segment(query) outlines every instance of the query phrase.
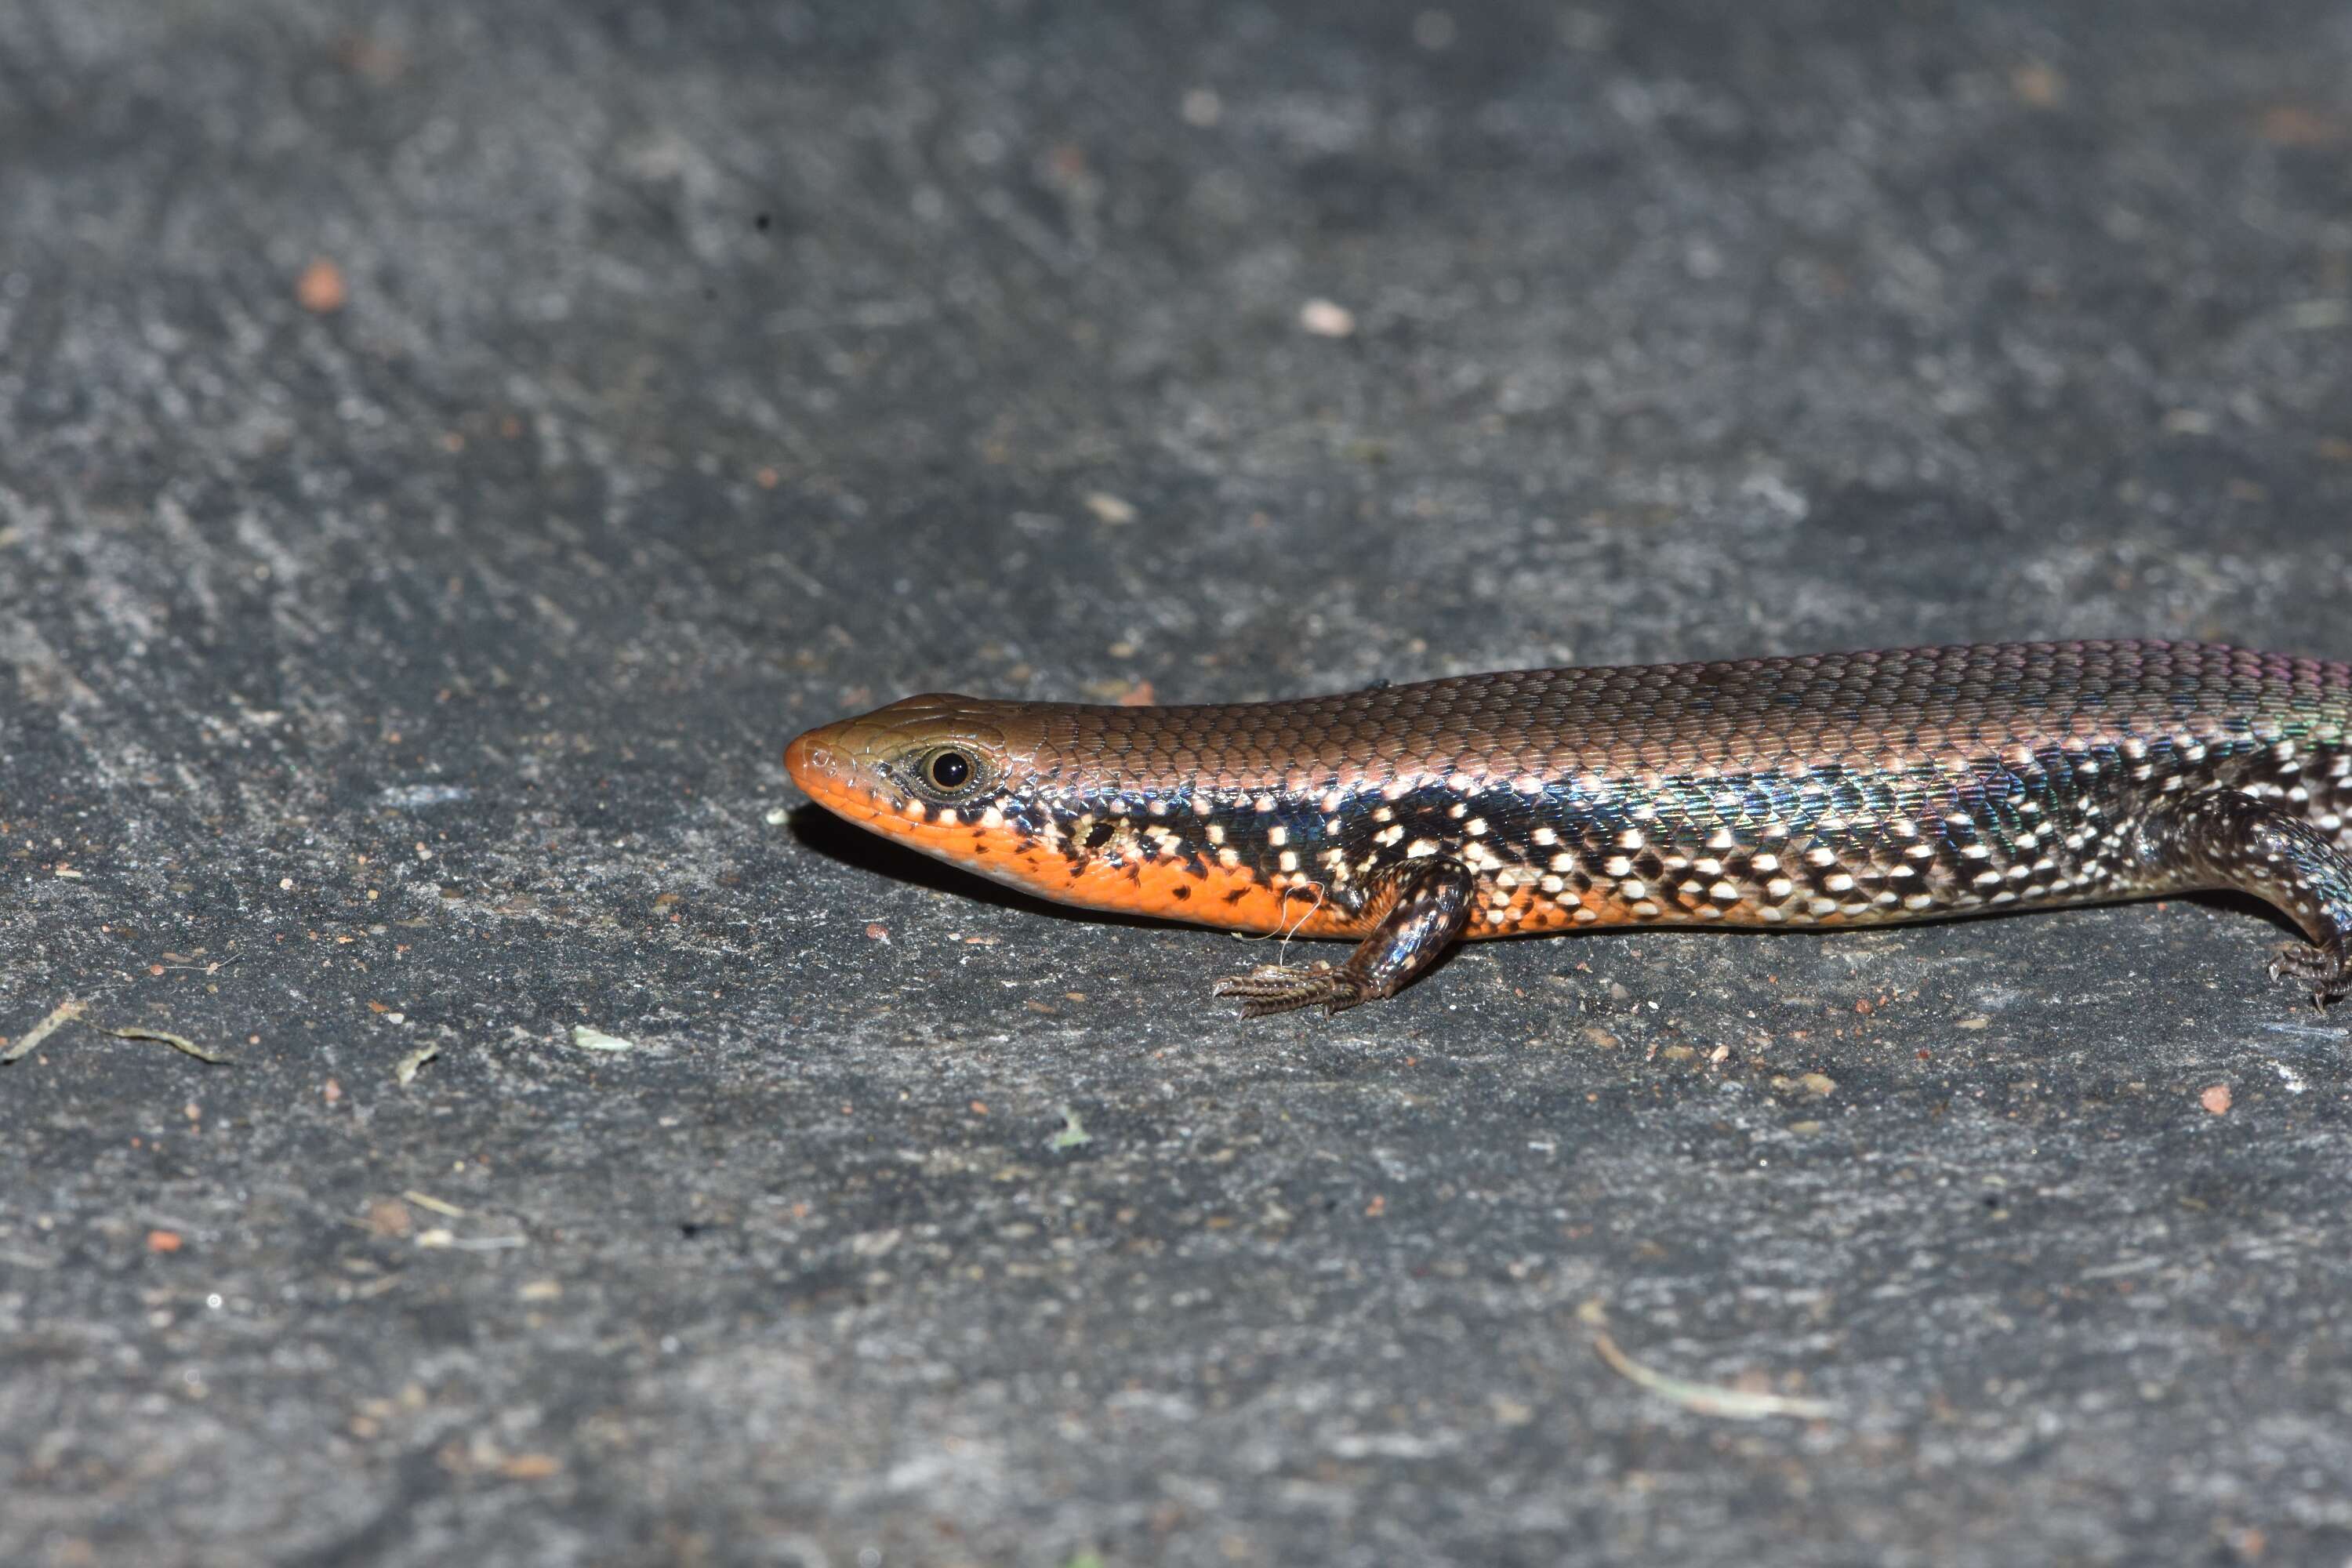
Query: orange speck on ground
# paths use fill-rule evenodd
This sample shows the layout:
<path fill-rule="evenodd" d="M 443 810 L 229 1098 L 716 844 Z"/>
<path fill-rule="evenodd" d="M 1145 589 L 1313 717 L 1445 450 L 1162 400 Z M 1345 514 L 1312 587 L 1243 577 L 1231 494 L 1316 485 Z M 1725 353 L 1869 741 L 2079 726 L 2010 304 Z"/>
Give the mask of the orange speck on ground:
<path fill-rule="evenodd" d="M 2336 145 L 2352 135 L 2352 126 L 2341 120 L 2301 105 L 2280 104 L 2264 110 L 2260 122 L 2260 133 L 2264 141 L 2275 146 L 2300 148 L 2321 148 Z"/>
<path fill-rule="evenodd" d="M 344 278 L 338 265 L 324 258 L 316 258 L 311 260 L 299 276 L 296 285 L 296 299 L 303 309 L 317 314 L 331 313 L 341 310 L 347 302 L 348 293 Z"/>
<path fill-rule="evenodd" d="M 2055 68 L 2042 61 L 2026 61 L 2011 71 L 2010 83 L 2012 93 L 2018 100 L 2032 108 L 2042 109 L 2052 108 L 2061 102 L 2064 95 L 2064 79 Z"/>

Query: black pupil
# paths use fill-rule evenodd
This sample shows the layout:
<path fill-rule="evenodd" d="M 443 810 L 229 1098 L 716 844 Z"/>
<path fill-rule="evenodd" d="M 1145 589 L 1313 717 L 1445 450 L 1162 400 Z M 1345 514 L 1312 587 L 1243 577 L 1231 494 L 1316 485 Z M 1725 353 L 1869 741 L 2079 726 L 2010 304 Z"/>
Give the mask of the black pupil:
<path fill-rule="evenodd" d="M 930 763 L 929 773 L 932 782 L 941 789 L 954 789 L 965 783 L 971 775 L 971 766 L 969 759 L 958 752 L 949 751 L 937 754 Z"/>

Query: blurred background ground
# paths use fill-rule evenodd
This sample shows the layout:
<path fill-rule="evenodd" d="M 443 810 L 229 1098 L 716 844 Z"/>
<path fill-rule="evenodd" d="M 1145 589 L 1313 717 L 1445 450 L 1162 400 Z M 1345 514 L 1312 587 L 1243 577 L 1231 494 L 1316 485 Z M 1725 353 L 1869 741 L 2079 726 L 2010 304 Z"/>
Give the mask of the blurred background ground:
<path fill-rule="evenodd" d="M 1480 946 L 1390 1006 L 1242 1026 L 1206 998 L 1233 939 L 1042 911 L 910 862 L 803 810 L 776 761 L 793 729 L 912 690 L 1238 700 L 1529 663 L 1674 658 L 2008 636 L 2177 635 L 2352 657 L 2352 10 L 2342 5 L 1540 4 L 319 4 L 310 0 L 12 0 L 0 16 L 0 1026 L 16 1047 L 64 1002 L 87 1008 L 0 1072 L 0 1559 L 14 1563 L 1088 1563 L 2331 1562 L 2352 1554 L 2352 1079 L 2346 1029 L 2260 973 L 2281 931 L 2245 906 L 2196 901 L 1823 939 L 1662 934 Z M 1596 1357 L 1580 1309 L 1598 1300 L 1626 1353 L 1675 1376 L 1830 1402 L 1826 1418 L 1726 1421 L 1639 1389 Z M 229 1059 L 212 1066 L 116 1028 L 167 1031 Z"/>

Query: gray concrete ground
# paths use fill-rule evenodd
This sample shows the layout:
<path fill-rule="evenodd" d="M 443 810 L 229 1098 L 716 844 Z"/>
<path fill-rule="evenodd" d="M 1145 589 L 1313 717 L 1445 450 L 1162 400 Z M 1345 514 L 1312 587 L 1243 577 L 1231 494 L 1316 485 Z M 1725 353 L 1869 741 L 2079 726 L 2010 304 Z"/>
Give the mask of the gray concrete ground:
<path fill-rule="evenodd" d="M 1153 4 L 0 0 L 0 1031 L 16 1047 L 68 999 L 88 1009 L 0 1071 L 0 1560 L 11 1563 L 1083 1564 L 2341 1563 L 2352 1552 L 2352 1068 L 2347 1030 L 2261 973 L 2281 929 L 2247 905 L 2192 900 L 1832 938 L 1658 934 L 1483 945 L 1387 1007 L 1241 1025 L 1205 995 L 1244 955 L 1226 935 L 1080 918 L 1008 900 L 811 814 L 777 762 L 794 728 L 913 690 L 1243 699 L 1490 668 L 2033 635 L 2178 634 L 2352 656 L 2352 9 L 2341 4 Z M 1673 1377 L 1829 1402 L 1827 1415 L 1733 1420 L 1635 1385 L 1595 1352 L 1592 1302 L 1627 1357 Z M 229 1058 L 211 1066 L 117 1028 L 170 1031 Z"/>

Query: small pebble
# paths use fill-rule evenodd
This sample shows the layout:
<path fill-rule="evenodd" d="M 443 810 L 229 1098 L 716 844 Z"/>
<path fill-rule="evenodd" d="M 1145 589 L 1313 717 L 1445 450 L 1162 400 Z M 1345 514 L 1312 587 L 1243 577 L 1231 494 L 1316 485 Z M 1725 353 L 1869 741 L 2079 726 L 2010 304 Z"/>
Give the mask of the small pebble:
<path fill-rule="evenodd" d="M 1308 300 L 1300 308 L 1299 323 L 1303 330 L 1313 335 L 1336 339 L 1350 337 L 1356 330 L 1356 320 L 1352 312 L 1333 301 L 1320 298 Z"/>

